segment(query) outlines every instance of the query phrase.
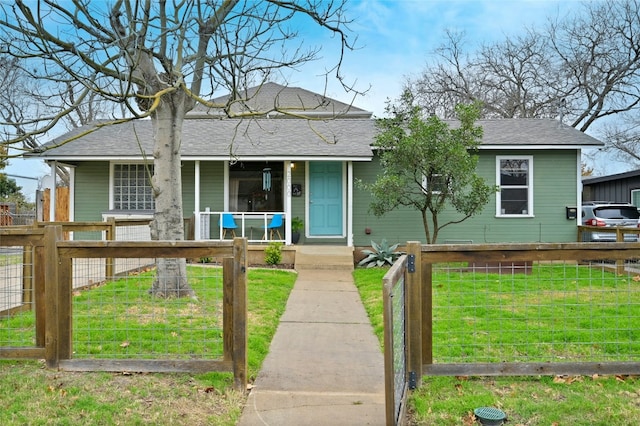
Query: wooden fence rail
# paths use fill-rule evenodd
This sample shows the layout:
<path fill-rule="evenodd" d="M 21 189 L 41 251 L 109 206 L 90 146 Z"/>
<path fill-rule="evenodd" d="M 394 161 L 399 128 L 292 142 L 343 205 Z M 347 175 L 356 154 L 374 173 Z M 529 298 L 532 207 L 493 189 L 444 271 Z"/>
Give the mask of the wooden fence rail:
<path fill-rule="evenodd" d="M 640 268 L 636 262 L 640 257 L 640 243 L 546 243 L 519 244 L 421 245 L 409 242 L 407 254 L 416 256 L 420 277 L 416 286 L 422 288 L 417 308 L 408 307 L 411 316 L 408 320 L 409 329 L 420 330 L 419 336 L 408 330 L 408 362 L 419 377 L 423 374 L 428 375 L 478 375 L 482 376 L 503 375 L 545 375 L 640 374 L 640 362 L 610 359 L 591 362 L 575 362 L 570 360 L 559 362 L 489 362 L 439 363 L 434 361 L 434 285 L 433 278 L 436 264 L 476 265 L 497 271 L 500 265 L 520 265 L 566 263 L 577 266 L 595 268 L 620 273 L 622 268 L 628 276 L 631 288 L 635 289 L 636 281 L 640 281 Z M 419 354 L 422 360 L 419 366 L 409 360 Z M 640 332 L 640 324 L 636 324 L 638 329 L 631 328 L 628 333 Z M 508 294 L 503 294 L 502 297 L 508 300 Z M 599 293 L 594 293 L 592 297 L 596 299 Z M 640 292 L 640 288 L 631 291 Z M 563 319 L 558 317 L 559 323 Z M 407 291 L 412 291 L 409 286 Z M 419 321 L 420 326 L 415 325 Z"/>
<path fill-rule="evenodd" d="M 35 294 L 36 337 L 34 347 L 0 347 L 0 358 L 44 358 L 48 367 L 80 371 L 94 370 L 99 371 L 177 372 L 229 371 L 234 373 L 234 386 L 240 390 L 246 389 L 247 377 L 247 289 L 246 277 L 247 267 L 247 240 L 240 238 L 228 241 L 64 241 L 63 232 L 72 228 L 58 224 L 28 229 L 0 229 L 0 243 L 4 246 L 34 247 L 34 258 L 33 262 Z M 72 326 L 73 260 L 92 258 L 221 258 L 223 269 L 223 360 L 192 360 L 170 359 L 147 360 L 107 359 L 73 359 L 72 336 Z M 84 224 L 83 230 L 104 230 L 104 223 L 98 224 Z"/>

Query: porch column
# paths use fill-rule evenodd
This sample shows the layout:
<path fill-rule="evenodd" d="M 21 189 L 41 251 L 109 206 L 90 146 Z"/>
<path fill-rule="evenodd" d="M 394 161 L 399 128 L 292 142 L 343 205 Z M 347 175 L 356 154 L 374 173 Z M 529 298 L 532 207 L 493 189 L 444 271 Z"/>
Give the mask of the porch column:
<path fill-rule="evenodd" d="M 291 245 L 291 227 L 292 213 L 291 204 L 292 195 L 291 191 L 292 181 L 291 167 L 292 165 L 291 161 L 284 161 L 285 175 L 285 197 L 284 201 L 285 225 L 285 245 Z"/>
<path fill-rule="evenodd" d="M 201 227 L 200 218 L 200 161 L 196 159 L 194 170 L 194 240 L 200 240 L 201 234 L 200 225 Z"/>
<path fill-rule="evenodd" d="M 348 160 L 347 165 L 347 231 L 347 246 L 352 248 L 353 244 L 353 162 Z"/>

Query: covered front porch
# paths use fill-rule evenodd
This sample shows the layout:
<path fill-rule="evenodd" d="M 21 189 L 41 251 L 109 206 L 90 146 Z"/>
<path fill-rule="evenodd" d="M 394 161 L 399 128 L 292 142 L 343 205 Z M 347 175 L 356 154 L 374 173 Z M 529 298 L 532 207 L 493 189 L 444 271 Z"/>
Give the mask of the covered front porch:
<path fill-rule="evenodd" d="M 304 244 L 332 244 L 352 246 L 352 228 L 353 166 L 351 161 L 308 160 L 297 158 L 283 161 L 242 158 L 232 163 L 227 160 L 222 168 L 222 176 L 214 182 L 208 172 L 212 168 L 207 163 L 196 161 L 194 169 L 194 239 L 199 240 L 221 240 L 244 236 L 252 244 L 280 242 L 286 245 L 298 244 L 301 236 Z M 216 203 L 208 205 L 213 198 L 208 195 L 216 190 L 223 205 Z M 204 187 L 203 182 L 211 183 Z"/>
<path fill-rule="evenodd" d="M 249 243 L 259 243 L 280 242 L 291 245 L 293 239 L 291 234 L 287 235 L 287 228 L 291 229 L 290 220 L 285 211 L 275 212 L 236 212 L 212 211 L 206 209 L 196 215 L 196 240 L 221 240 L 239 237 L 247 238 Z"/>

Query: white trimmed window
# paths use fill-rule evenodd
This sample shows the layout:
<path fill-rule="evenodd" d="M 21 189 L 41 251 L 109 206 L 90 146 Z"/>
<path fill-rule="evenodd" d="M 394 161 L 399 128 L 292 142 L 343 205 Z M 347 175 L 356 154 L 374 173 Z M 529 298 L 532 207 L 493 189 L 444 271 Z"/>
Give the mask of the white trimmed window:
<path fill-rule="evenodd" d="M 433 174 L 430 179 L 427 175 L 423 175 L 422 180 L 422 190 L 425 194 L 430 193 L 434 195 L 438 195 L 446 191 L 447 187 L 445 177 L 440 174 Z"/>
<path fill-rule="evenodd" d="M 229 210 L 235 212 L 278 212 L 284 210 L 284 162 L 238 162 L 229 166 Z"/>
<path fill-rule="evenodd" d="M 150 182 L 150 177 L 153 173 L 153 165 L 140 164 L 114 164 L 113 173 L 113 208 L 116 210 L 155 210 L 155 203 Z"/>
<path fill-rule="evenodd" d="M 498 156 L 496 159 L 496 181 L 499 187 L 497 198 L 496 215 L 504 217 L 533 216 L 533 157 L 529 156 Z"/>
<path fill-rule="evenodd" d="M 635 207 L 640 208 L 640 189 L 632 189 L 631 192 L 631 205 L 632 203 Z"/>

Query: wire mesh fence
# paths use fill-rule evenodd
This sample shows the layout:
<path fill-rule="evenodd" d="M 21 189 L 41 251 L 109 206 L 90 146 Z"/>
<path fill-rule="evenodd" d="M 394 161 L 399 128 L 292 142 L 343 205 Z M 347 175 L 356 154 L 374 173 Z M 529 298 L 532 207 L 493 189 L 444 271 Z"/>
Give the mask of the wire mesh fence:
<path fill-rule="evenodd" d="M 495 267 L 468 267 L 458 264 L 436 264 L 433 269 L 433 363 L 462 362 L 547 362 L 640 361 L 640 271 L 629 267 L 621 274 L 604 262 L 534 262 L 524 266 L 520 264 L 502 263 L 499 270 Z"/>
<path fill-rule="evenodd" d="M 136 260 L 140 265 L 131 272 L 111 278 L 97 285 L 75 290 L 73 294 L 73 358 L 147 359 L 172 357 L 179 359 L 213 359 L 223 357 L 223 335 L 222 314 L 223 292 L 222 268 L 201 264 L 191 264 L 187 267 L 188 283 L 195 293 L 196 298 L 164 298 L 156 297 L 150 293 L 152 283 L 158 277 L 156 268 L 148 265 L 148 259 L 128 259 L 129 262 Z M 92 275 L 83 276 L 81 270 L 76 270 L 73 275 L 77 281 L 92 280 Z"/>
<path fill-rule="evenodd" d="M 72 302 L 73 338 L 72 345 L 74 358 L 147 359 L 170 357 L 180 359 L 214 359 L 223 357 L 223 334 L 222 314 L 223 292 L 222 268 L 208 264 L 191 263 L 187 268 L 189 286 L 194 290 L 197 298 L 161 298 L 153 296 L 149 291 L 157 274 L 156 267 L 145 258 L 113 259 L 121 266 L 126 264 L 129 270 L 120 269 L 116 276 L 105 277 L 105 264 L 108 259 L 73 259 L 73 285 Z M 30 346 L 35 343 L 36 311 L 34 307 L 33 289 L 24 289 L 24 271 L 33 266 L 22 263 L 22 255 L 1 254 L 0 259 L 14 262 L 0 268 L 0 347 L 14 346 L 19 347 Z"/>
<path fill-rule="evenodd" d="M 36 218 L 36 214 L 34 210 L 30 212 L 16 213 L 11 214 L 10 225 L 33 225 Z"/>
<path fill-rule="evenodd" d="M 406 394 L 409 387 L 407 384 L 408 378 L 407 359 L 404 355 L 407 351 L 406 297 L 405 278 L 406 272 L 407 256 L 402 255 L 383 277 L 383 317 L 385 329 L 384 338 L 385 378 L 385 393 L 386 415 L 387 424 L 398 424 L 399 420 L 403 418 L 406 410 Z"/>
<path fill-rule="evenodd" d="M 0 254 L 7 252 L 5 263 L 0 265 L 0 323 L 0 358 L 17 359 L 44 359 L 48 367 L 79 371 L 194 372 L 218 371 L 234 373 L 234 389 L 245 389 L 247 380 L 246 334 L 247 316 L 247 241 L 243 239 L 222 242 L 172 241 L 113 241 L 115 224 L 109 223 L 54 224 L 41 226 L 0 229 Z M 108 240 L 68 240 L 67 233 L 106 231 Z"/>
<path fill-rule="evenodd" d="M 31 257 L 25 257 L 23 247 L 0 247 L 0 346 L 16 346 L 33 345 L 35 341 L 35 318 L 33 314 L 18 315 L 19 312 L 32 312 L 35 304 L 34 286 L 24 284 L 33 282 L 33 265 Z M 16 318 L 9 321 L 12 317 Z"/>

